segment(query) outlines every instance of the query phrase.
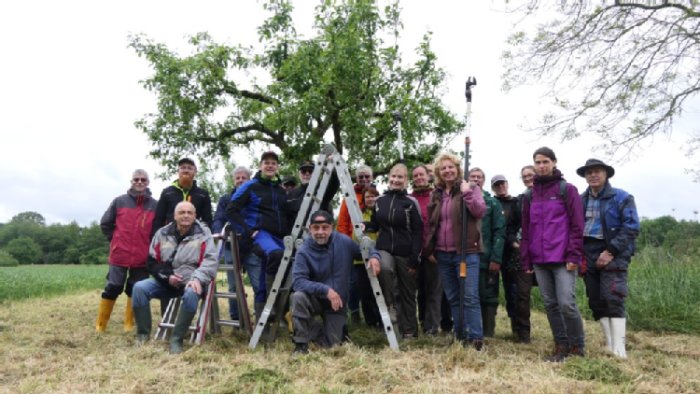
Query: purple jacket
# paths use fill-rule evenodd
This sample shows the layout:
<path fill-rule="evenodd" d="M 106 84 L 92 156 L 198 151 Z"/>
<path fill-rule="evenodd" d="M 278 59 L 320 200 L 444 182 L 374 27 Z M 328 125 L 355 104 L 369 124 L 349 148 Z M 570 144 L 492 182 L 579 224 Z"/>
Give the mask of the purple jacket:
<path fill-rule="evenodd" d="M 520 251 L 522 269 L 527 271 L 532 270 L 532 264 L 539 264 L 571 262 L 581 264 L 583 256 L 583 231 L 584 225 L 581 199 L 575 186 L 569 183 L 566 184 L 566 200 L 564 202 L 560 187 L 560 182 L 563 178 L 560 171 L 555 169 L 554 175 L 546 177 L 535 177 L 531 198 L 524 196 L 522 203 L 522 235 Z"/>

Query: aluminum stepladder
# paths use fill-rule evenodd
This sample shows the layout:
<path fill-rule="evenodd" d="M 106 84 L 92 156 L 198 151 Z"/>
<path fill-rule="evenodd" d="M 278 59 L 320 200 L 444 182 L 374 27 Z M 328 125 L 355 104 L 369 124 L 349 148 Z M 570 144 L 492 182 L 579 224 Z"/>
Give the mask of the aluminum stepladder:
<path fill-rule="evenodd" d="M 253 329 L 251 323 L 250 311 L 247 302 L 247 298 L 242 276 L 242 263 L 239 252 L 238 235 L 227 222 L 219 235 L 221 244 L 229 241 L 232 254 L 232 265 L 224 264 L 219 263 L 218 272 L 232 272 L 236 289 L 236 293 L 214 289 L 210 324 L 214 333 L 221 333 L 221 326 L 225 326 L 240 329 L 245 332 L 248 336 L 252 335 Z M 219 298 L 228 299 L 234 299 L 238 307 L 239 319 L 222 319 L 220 316 L 220 308 L 218 302 Z"/>
<path fill-rule="evenodd" d="M 291 289 L 292 278 L 290 261 L 295 250 L 301 246 L 308 225 L 309 215 L 319 209 L 322 200 L 334 171 L 338 175 L 340 189 L 345 200 L 352 223 L 355 237 L 360 240 L 363 262 L 367 265 L 373 242 L 362 233 L 362 213 L 354 191 L 352 179 L 345 161 L 333 145 L 325 145 L 315 161 L 315 166 L 290 235 L 284 238 L 285 250 L 262 313 L 256 324 L 249 346 L 252 350 L 256 347 L 261 338 L 274 307 L 277 317 L 281 317 Z M 386 336 L 390 346 L 394 350 L 399 350 L 399 346 L 386 304 L 377 278 L 368 272 L 370 282 L 378 307 Z M 277 324 L 272 324 L 269 328 L 271 338 L 275 337 Z"/>

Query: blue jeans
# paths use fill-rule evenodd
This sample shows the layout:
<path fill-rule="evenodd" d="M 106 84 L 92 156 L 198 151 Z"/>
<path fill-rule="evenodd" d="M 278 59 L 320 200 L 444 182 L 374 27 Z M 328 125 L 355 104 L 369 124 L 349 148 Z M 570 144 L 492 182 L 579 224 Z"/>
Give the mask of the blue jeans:
<path fill-rule="evenodd" d="M 543 300 L 548 319 L 555 342 L 562 345 L 584 347 L 584 335 L 582 319 L 576 303 L 575 294 L 576 279 L 577 271 L 568 271 L 564 262 L 554 264 L 534 264 L 534 270 Z"/>
<path fill-rule="evenodd" d="M 132 294 L 132 308 L 147 307 L 150 313 L 150 300 L 154 298 L 163 299 L 168 299 L 177 297 L 181 295 L 181 291 L 170 286 L 160 283 L 154 277 L 137 282 L 134 286 Z M 186 289 L 182 295 L 182 301 L 181 305 L 187 312 L 196 312 L 200 298 L 206 293 L 206 287 L 203 287 L 201 296 L 196 294 L 191 288 Z"/>
<path fill-rule="evenodd" d="M 260 285 L 261 275 L 261 258 L 251 252 L 241 257 L 242 265 L 248 274 L 251 285 L 252 285 L 256 301 L 260 300 L 265 301 L 265 287 Z M 229 299 L 229 311 L 231 319 L 238 319 L 238 312 L 237 301 L 233 299 Z M 234 271 L 227 271 L 228 291 L 235 294 L 236 290 L 234 275 Z M 231 248 L 224 248 L 224 264 L 233 265 L 233 258 Z"/>
<path fill-rule="evenodd" d="M 466 255 L 467 269 L 467 276 L 464 282 L 464 291 L 463 300 L 459 301 L 459 266 L 462 255 L 452 252 L 438 252 L 434 253 L 437 260 L 441 282 L 453 316 L 455 337 L 459 340 L 483 340 L 483 332 L 480 302 L 478 290 L 479 280 L 479 254 L 472 253 Z M 463 311 L 464 321 L 460 328 L 459 313 L 461 307 Z"/>

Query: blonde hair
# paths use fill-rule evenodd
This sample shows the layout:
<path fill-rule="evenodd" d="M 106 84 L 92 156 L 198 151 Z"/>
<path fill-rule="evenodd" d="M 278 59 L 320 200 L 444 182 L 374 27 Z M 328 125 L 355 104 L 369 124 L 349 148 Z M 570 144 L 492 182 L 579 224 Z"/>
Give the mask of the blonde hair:
<path fill-rule="evenodd" d="M 449 160 L 454 164 L 457 169 L 457 181 L 463 179 L 463 171 L 461 167 L 461 159 L 457 156 L 453 154 L 449 153 L 442 153 L 436 157 L 433 165 L 434 169 L 435 184 L 442 188 L 446 188 L 446 182 L 441 178 L 440 169 L 440 165 L 442 161 Z"/>
<path fill-rule="evenodd" d="M 391 169 L 389 173 L 389 174 L 393 173 L 397 171 L 401 171 L 405 174 L 403 187 L 404 189 L 407 187 L 408 183 L 408 170 L 407 166 L 402 163 L 396 163 Z"/>

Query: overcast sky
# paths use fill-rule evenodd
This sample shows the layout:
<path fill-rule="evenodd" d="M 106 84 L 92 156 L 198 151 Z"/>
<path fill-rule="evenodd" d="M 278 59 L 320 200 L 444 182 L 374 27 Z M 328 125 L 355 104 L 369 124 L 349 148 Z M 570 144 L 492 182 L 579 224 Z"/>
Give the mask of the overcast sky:
<path fill-rule="evenodd" d="M 99 219 L 113 198 L 126 191 L 133 168 L 146 168 L 152 175 L 163 170 L 147 156 L 150 147 L 145 136 L 133 126 L 134 121 L 155 109 L 155 97 L 138 83 L 150 75 L 148 64 L 127 47 L 129 33 L 143 33 L 174 48 L 184 48 L 187 36 L 206 30 L 219 42 L 256 44 L 256 28 L 266 16 L 259 1 L 121 1 L 117 2 L 28 0 L 4 2 L 0 6 L 0 48 L 4 52 L 0 64 L 0 131 L 5 165 L 0 166 L 0 178 L 5 182 L 0 203 L 0 222 L 6 222 L 21 211 L 37 211 L 51 223 L 67 223 L 74 220 L 83 226 Z M 588 136 L 565 144 L 554 138 L 542 138 L 522 131 L 517 125 L 540 116 L 543 100 L 528 86 L 507 95 L 501 91 L 501 54 L 511 23 L 501 11 L 504 1 L 402 1 L 404 30 L 400 43 L 407 59 L 426 30 L 433 30 L 433 48 L 440 64 L 448 73 L 444 101 L 459 116 L 465 112 L 463 88 L 467 75 L 475 75 L 479 80 L 474 92 L 472 135 L 472 164 L 483 168 L 488 178 L 497 173 L 507 175 L 514 195 L 523 189 L 517 177 L 520 166 L 531 163 L 533 150 L 544 144 L 555 149 L 563 175 L 582 190 L 586 183 L 574 173 L 589 157 L 605 157 L 592 149 L 598 142 Z M 673 213 L 677 218 L 694 219 L 700 187 L 683 170 L 694 166 L 695 161 L 685 158 L 683 144 L 693 125 L 700 124 L 697 108 L 691 109 L 677 125 L 671 137 L 659 137 L 644 145 L 646 149 L 624 162 L 615 162 L 617 173 L 612 183 L 635 194 L 640 216 L 655 217 Z M 314 1 L 297 1 L 296 19 L 299 32 L 309 31 Z M 451 147 L 463 150 L 463 134 L 457 134 Z M 155 180 L 150 185 L 156 197 L 165 183 Z"/>

